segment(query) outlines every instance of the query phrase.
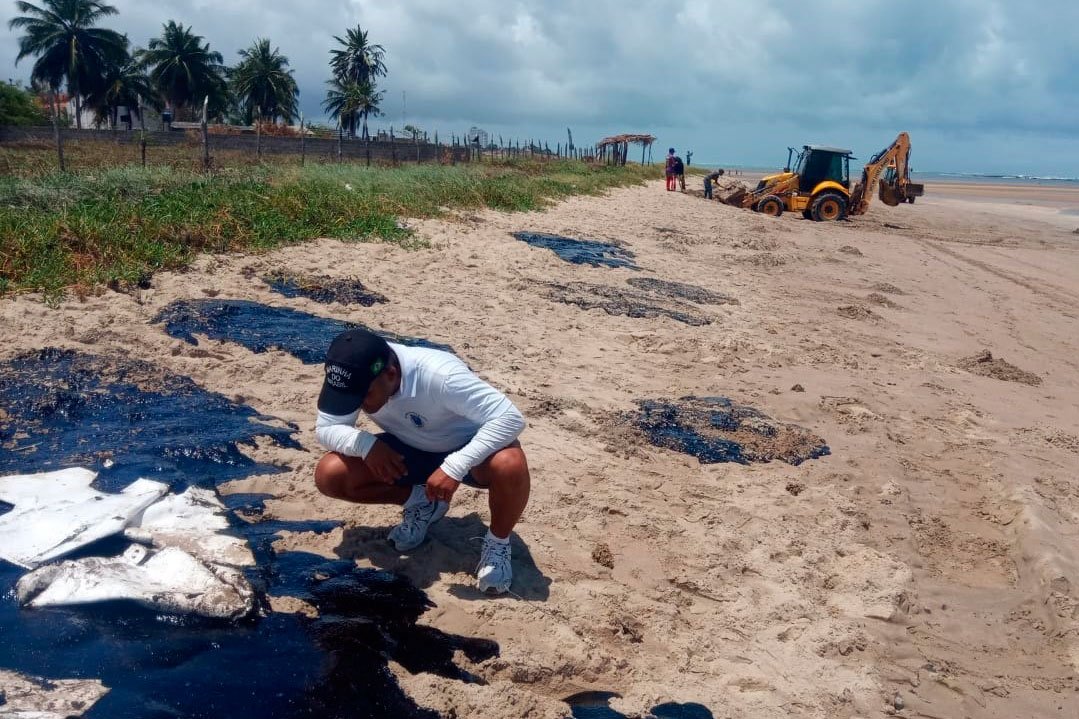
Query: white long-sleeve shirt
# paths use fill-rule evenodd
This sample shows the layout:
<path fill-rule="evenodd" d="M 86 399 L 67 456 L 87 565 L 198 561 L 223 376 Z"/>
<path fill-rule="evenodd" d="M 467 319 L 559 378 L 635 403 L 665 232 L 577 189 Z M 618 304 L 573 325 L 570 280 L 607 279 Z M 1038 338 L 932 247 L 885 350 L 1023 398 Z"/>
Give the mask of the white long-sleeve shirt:
<path fill-rule="evenodd" d="M 401 387 L 379 411 L 368 416 L 382 429 L 417 449 L 433 452 L 450 452 L 440 468 L 453 479 L 461 481 L 471 469 L 514 441 L 524 429 L 525 421 L 519 410 L 505 395 L 475 375 L 462 360 L 447 352 L 389 343 L 401 367 Z M 347 415 L 331 415 L 319 410 L 316 422 L 316 438 L 327 450 L 350 456 L 366 457 L 376 440 L 375 435 L 354 427 L 361 409 Z"/>

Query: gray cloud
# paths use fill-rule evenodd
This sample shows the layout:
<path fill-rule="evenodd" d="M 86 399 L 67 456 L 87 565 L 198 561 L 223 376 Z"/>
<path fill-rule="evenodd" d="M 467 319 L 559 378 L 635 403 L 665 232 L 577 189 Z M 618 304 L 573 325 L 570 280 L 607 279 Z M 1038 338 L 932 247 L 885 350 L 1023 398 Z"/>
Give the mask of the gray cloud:
<path fill-rule="evenodd" d="M 816 141 L 850 146 L 863 157 L 884 145 L 900 128 L 912 132 L 917 163 L 922 169 L 1064 173 L 1079 174 L 1070 162 L 1079 148 L 1079 128 L 1073 120 L 1079 107 L 1079 37 L 1070 29 L 1079 24 L 1079 5 L 1069 0 L 1047 0 L 1035 6 L 997 0 L 882 1 L 816 0 L 808 5 L 769 0 L 750 3 L 709 0 L 663 0 L 648 3 L 491 0 L 385 2 L 381 0 L 309 0 L 305 3 L 233 0 L 227 4 L 203 0 L 113 1 L 121 13 L 109 23 L 142 45 L 170 18 L 190 24 L 230 61 L 257 36 L 268 36 L 293 61 L 306 116 L 319 117 L 332 38 L 360 22 L 388 52 L 384 126 L 408 121 L 445 134 L 480 125 L 497 134 L 560 141 L 568 124 L 582 143 L 618 131 L 651 131 L 666 145 L 695 148 L 698 158 L 718 163 L 773 164 L 783 159 L 785 145 Z M 25 79 L 31 63 L 14 64 L 16 38 L 0 33 L 0 73 Z M 0 0 L 0 21 L 6 23 L 15 12 L 13 1 Z"/>

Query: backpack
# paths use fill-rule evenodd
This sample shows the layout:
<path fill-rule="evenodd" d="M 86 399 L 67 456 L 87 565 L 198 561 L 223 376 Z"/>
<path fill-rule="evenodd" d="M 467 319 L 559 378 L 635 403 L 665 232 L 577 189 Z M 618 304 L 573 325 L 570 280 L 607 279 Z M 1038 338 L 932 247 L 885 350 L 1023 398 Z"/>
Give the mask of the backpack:
<path fill-rule="evenodd" d="M 684 167 L 682 159 L 677 156 L 674 158 L 673 169 L 675 174 L 684 174 Z"/>

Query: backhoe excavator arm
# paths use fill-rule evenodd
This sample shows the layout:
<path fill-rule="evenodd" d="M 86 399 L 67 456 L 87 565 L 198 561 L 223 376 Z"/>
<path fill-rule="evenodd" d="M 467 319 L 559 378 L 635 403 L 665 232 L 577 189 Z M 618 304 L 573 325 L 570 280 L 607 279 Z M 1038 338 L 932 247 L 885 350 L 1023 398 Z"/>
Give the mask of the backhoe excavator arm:
<path fill-rule="evenodd" d="M 905 132 L 900 132 L 895 141 L 889 146 L 872 157 L 864 167 L 861 179 L 852 190 L 848 215 L 861 215 L 868 209 L 872 195 L 872 188 L 880 184 L 880 196 L 882 201 L 891 206 L 896 206 L 908 198 L 908 188 L 911 184 L 909 174 L 909 158 L 911 147 L 909 135 Z M 881 182 L 881 176 L 890 165 L 895 169 L 894 179 L 889 182 Z"/>

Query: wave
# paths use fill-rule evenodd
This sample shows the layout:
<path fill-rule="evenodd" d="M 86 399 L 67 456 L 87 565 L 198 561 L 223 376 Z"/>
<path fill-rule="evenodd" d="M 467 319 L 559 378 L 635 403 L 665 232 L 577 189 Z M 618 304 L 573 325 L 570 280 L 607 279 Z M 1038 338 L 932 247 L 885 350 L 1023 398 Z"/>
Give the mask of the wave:
<path fill-rule="evenodd" d="M 1033 182 L 1079 182 L 1079 177 L 1044 175 L 1010 174 L 974 173 L 952 172 L 920 172 L 912 171 L 912 175 L 926 178 L 935 177 L 943 178 L 947 177 L 977 180 L 1009 180 Z"/>

